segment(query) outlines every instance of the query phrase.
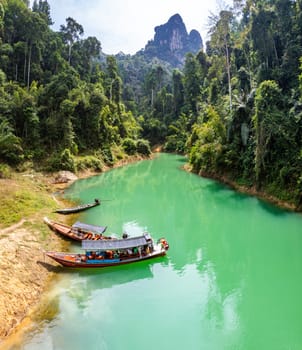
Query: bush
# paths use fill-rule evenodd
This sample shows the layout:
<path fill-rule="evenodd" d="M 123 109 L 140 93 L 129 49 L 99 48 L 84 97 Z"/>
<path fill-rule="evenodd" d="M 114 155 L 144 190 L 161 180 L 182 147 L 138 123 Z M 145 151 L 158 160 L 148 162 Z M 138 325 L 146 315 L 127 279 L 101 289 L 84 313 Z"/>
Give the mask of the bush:
<path fill-rule="evenodd" d="M 182 154 L 186 153 L 185 152 L 185 141 L 181 140 L 182 139 L 178 140 L 177 137 L 177 135 L 173 135 L 167 138 L 167 142 L 164 145 L 163 150 L 166 152 L 176 152 Z"/>
<path fill-rule="evenodd" d="M 125 156 L 125 152 L 123 148 L 121 147 L 123 146 L 118 146 L 117 144 L 113 144 L 111 148 L 111 150 L 114 161 L 123 159 Z"/>
<path fill-rule="evenodd" d="M 76 170 L 75 161 L 69 149 L 66 149 L 61 153 L 60 158 L 60 165 L 61 170 L 67 170 L 73 172 Z"/>
<path fill-rule="evenodd" d="M 2 120 L 0 123 L 0 158 L 6 162 L 13 165 L 19 164 L 24 159 L 23 150 L 21 144 L 22 142 L 20 138 L 15 135 L 12 127 L 7 120 Z"/>
<path fill-rule="evenodd" d="M 0 164 L 0 178 L 5 179 L 7 179 L 11 177 L 11 170 L 9 166 L 5 164 Z"/>
<path fill-rule="evenodd" d="M 107 148 L 102 149 L 101 154 L 102 152 L 102 157 L 105 163 L 109 165 L 109 166 L 113 165 L 114 161 L 112 153 L 110 148 L 109 147 L 105 147 Z"/>
<path fill-rule="evenodd" d="M 123 148 L 128 155 L 133 155 L 135 154 L 137 150 L 137 146 L 135 141 L 133 139 L 127 138 L 123 140 L 122 145 Z"/>
<path fill-rule="evenodd" d="M 61 154 L 55 154 L 50 157 L 48 163 L 46 170 L 51 171 L 67 170 L 73 172 L 76 170 L 75 161 L 69 149 L 65 149 Z"/>
<path fill-rule="evenodd" d="M 136 146 L 138 154 L 139 153 L 143 155 L 149 156 L 151 154 L 151 150 L 149 141 L 140 139 L 139 141 L 138 139 Z"/>
<path fill-rule="evenodd" d="M 76 168 L 79 172 L 79 170 L 91 169 L 97 171 L 102 171 L 103 167 L 103 162 L 98 158 L 94 156 L 87 156 L 76 160 Z"/>

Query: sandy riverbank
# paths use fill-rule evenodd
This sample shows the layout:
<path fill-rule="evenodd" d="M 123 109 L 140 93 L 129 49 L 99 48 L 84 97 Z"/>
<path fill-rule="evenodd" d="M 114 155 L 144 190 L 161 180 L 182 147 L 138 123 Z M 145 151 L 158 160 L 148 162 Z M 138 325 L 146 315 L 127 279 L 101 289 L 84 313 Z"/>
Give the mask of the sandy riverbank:
<path fill-rule="evenodd" d="M 69 244 L 65 240 L 54 234 L 43 222 L 43 216 L 47 216 L 51 215 L 53 208 L 66 206 L 66 204 L 59 201 L 57 197 L 52 194 L 58 191 L 62 191 L 69 186 L 78 178 L 85 178 L 100 174 L 92 171 L 83 171 L 71 180 L 65 183 L 54 184 L 58 174 L 53 174 L 52 176 L 40 174 L 23 174 L 19 175 L 30 178 L 35 187 L 39 189 L 43 195 L 48 197 L 48 203 L 52 203 L 51 207 L 40 210 L 22 218 L 21 220 L 7 227 L 3 227 L 0 222 L 0 287 L 1 291 L 0 296 L 0 348 L 2 349 L 24 326 L 27 327 L 31 319 L 31 315 L 39 306 L 43 293 L 47 291 L 48 286 L 57 270 L 57 264 L 52 262 L 48 259 L 44 260 L 43 250 L 62 250 Z M 18 179 L 12 180 L 0 179 L 0 187 L 7 188 L 7 192 L 11 191 L 12 196 L 18 192 L 18 187 L 24 186 L 24 184 L 19 184 Z M 144 159 L 140 157 L 130 157 L 117 163 L 114 167 L 118 167 Z M 57 219 L 62 222 L 70 220 L 69 216 L 59 216 L 58 214 Z M 107 168 L 103 171 L 107 171 L 113 168 Z M 75 215 L 73 215 L 73 220 L 75 220 Z"/>
<path fill-rule="evenodd" d="M 45 290 L 53 274 L 56 270 L 56 266 L 50 262 L 45 263 L 43 250 L 63 249 L 67 242 L 51 232 L 43 222 L 43 216 L 51 214 L 53 208 L 59 205 L 63 206 L 63 203 L 58 203 L 51 194 L 57 189 L 51 183 L 50 178 L 42 176 L 41 174 L 31 175 L 31 182 L 24 183 L 22 176 L 26 176 L 22 174 L 13 180 L 0 179 L 0 185 L 3 193 L 3 188 L 6 188 L 13 198 L 20 196 L 20 187 L 24 188 L 28 183 L 29 191 L 32 191 L 31 184 L 32 183 L 33 188 L 37 188 L 37 195 L 47 198 L 47 203 L 51 207 L 42 209 L 37 209 L 36 213 L 34 207 L 30 213 L 24 213 L 24 217 L 16 223 L 6 227 L 0 226 L 0 286 L 1 290 L 0 297 L 0 348 L 2 348 L 3 343 L 10 335 L 14 333 L 38 303 L 42 294 Z M 18 212 L 17 203 L 14 211 Z M 23 197 L 21 200 L 27 201 Z"/>
<path fill-rule="evenodd" d="M 33 306 L 37 303 L 51 275 L 51 270 L 56 268 L 52 265 L 47 266 L 44 262 L 42 246 L 39 237 L 40 233 L 25 226 L 27 221 L 23 220 L 20 223 L 4 230 L 0 231 L 0 253 L 1 257 L 0 266 L 0 283 L 1 287 L 0 302 L 0 337 L 2 340 L 12 333 L 12 330 L 16 328 L 28 313 Z M 50 249 L 54 249 L 61 247 L 62 241 L 54 235 L 44 242 L 43 247 Z"/>

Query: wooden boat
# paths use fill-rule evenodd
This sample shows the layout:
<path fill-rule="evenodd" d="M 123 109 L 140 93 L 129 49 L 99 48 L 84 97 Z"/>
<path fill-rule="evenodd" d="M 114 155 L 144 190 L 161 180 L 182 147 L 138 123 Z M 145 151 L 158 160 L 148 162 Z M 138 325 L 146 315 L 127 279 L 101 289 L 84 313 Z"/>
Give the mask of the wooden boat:
<path fill-rule="evenodd" d="M 137 262 L 162 256 L 166 255 L 166 251 L 170 248 L 167 242 L 164 238 L 159 239 L 156 244 L 148 233 L 141 236 L 128 238 L 124 239 L 91 241 L 87 240 L 82 241 L 82 248 L 86 252 L 81 254 L 74 253 L 54 252 L 49 251 L 45 253 L 46 255 L 65 267 L 84 268 L 93 268 L 114 266 Z"/>
<path fill-rule="evenodd" d="M 103 235 L 107 228 L 107 226 L 98 226 L 87 224 L 81 222 L 77 222 L 71 226 L 53 221 L 46 217 L 43 218 L 44 222 L 48 225 L 50 229 L 64 236 L 77 241 L 88 240 L 96 240 L 113 239 L 113 237 Z"/>
<path fill-rule="evenodd" d="M 60 209 L 55 210 L 56 213 L 64 214 L 65 215 L 75 213 L 77 213 L 88 209 L 99 205 L 101 204 L 101 201 L 99 199 L 95 199 L 95 200 L 93 203 L 85 204 L 70 208 Z"/>

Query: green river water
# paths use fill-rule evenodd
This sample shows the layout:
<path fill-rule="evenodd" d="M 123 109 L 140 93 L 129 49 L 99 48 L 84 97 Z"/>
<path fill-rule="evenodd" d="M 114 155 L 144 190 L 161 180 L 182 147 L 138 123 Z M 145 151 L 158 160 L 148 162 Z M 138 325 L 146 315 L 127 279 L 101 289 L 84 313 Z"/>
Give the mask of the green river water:
<path fill-rule="evenodd" d="M 181 168 L 185 163 L 185 158 L 175 155 L 160 154 L 157 158 L 122 167 L 91 178 L 77 181 L 65 192 L 65 198 L 84 203 L 91 202 L 94 198 L 111 199 L 80 215 L 79 220 L 92 224 L 108 226 L 107 233 L 121 234 L 126 231 L 133 236 L 147 230 L 155 238 L 165 237 L 171 246 L 166 257 L 130 265 L 105 269 L 77 270 L 60 269 L 48 299 L 51 317 L 44 316 L 26 336 L 19 349 L 91 350 L 153 349 L 256 350 L 302 349 L 302 216 L 279 209 L 255 198 L 237 193 L 214 181 L 185 172 Z M 71 249 L 80 251 L 80 245 L 72 244 Z"/>

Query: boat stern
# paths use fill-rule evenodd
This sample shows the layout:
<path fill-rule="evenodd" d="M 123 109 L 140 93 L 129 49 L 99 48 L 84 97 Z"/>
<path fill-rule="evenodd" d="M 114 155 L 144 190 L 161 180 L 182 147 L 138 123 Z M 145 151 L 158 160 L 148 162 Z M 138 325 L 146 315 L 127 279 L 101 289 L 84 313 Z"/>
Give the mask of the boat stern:
<path fill-rule="evenodd" d="M 161 245 L 164 250 L 167 251 L 169 249 L 169 245 L 166 239 L 164 238 L 160 238 L 157 243 Z"/>

